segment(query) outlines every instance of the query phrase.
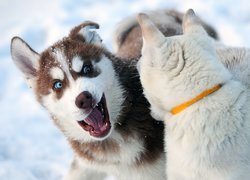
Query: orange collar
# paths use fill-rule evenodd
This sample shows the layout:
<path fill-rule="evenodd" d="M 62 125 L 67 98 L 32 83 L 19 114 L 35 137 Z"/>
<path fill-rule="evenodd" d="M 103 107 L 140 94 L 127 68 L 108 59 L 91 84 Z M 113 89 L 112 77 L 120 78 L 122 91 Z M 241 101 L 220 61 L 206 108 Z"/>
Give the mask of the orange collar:
<path fill-rule="evenodd" d="M 223 86 L 220 84 L 212 88 L 204 91 L 200 94 L 194 98 L 177 106 L 176 106 L 173 108 L 172 108 L 170 112 L 174 115 L 184 110 L 198 101 L 207 96 L 220 89 Z"/>

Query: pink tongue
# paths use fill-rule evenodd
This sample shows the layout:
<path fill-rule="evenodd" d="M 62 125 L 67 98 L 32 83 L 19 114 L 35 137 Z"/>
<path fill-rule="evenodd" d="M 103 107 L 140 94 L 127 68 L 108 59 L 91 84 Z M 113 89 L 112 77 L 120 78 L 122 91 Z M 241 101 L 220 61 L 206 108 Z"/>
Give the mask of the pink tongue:
<path fill-rule="evenodd" d="M 92 111 L 84 121 L 89 125 L 90 125 L 96 130 L 100 130 L 104 125 L 104 123 L 102 115 L 100 111 L 96 108 L 95 107 Z"/>

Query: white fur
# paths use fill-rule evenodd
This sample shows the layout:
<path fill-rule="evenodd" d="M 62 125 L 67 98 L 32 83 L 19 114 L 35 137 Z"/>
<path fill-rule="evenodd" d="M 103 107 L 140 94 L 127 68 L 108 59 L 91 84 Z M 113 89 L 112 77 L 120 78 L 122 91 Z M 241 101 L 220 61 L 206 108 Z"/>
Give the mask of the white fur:
<path fill-rule="evenodd" d="M 70 72 L 69 65 L 69 61 L 60 49 L 54 49 L 53 55 L 55 59 L 58 63 L 59 68 L 64 72 L 69 80 L 69 81 L 73 82 L 71 81 L 75 81 L 74 80 Z"/>
<path fill-rule="evenodd" d="M 50 74 L 53 79 L 57 79 L 62 80 L 64 79 L 64 72 L 58 67 L 52 67 L 54 68 L 50 69 Z"/>
<path fill-rule="evenodd" d="M 101 45 L 102 40 L 101 39 L 99 35 L 93 30 L 96 29 L 95 27 L 91 26 L 86 26 L 80 30 L 79 33 L 80 34 L 85 38 L 86 42 L 98 45 Z"/>
<path fill-rule="evenodd" d="M 81 162 L 81 158 L 80 160 L 77 156 L 75 157 L 70 170 L 63 179 L 66 180 L 104 180 L 106 173 L 100 172 L 97 171 L 92 168 L 91 168 L 87 165 Z"/>
<path fill-rule="evenodd" d="M 138 144 L 138 139 L 128 139 L 128 141 L 124 141 L 117 133 L 118 136 L 115 136 L 114 139 L 117 143 L 119 140 L 120 147 L 122 151 L 118 154 L 116 154 L 110 153 L 106 158 L 113 161 L 114 164 L 107 164 L 103 166 L 98 163 L 93 162 L 91 165 L 92 169 L 94 167 L 97 171 L 109 173 L 115 176 L 117 178 L 115 179 L 124 180 L 151 180 L 155 178 L 159 179 L 160 180 L 165 180 L 165 171 L 163 167 L 165 166 L 165 159 L 166 158 L 162 157 L 152 165 L 153 164 L 145 164 L 141 166 L 135 166 L 133 165 L 137 159 L 139 154 L 143 149 L 143 144 Z M 90 165 L 88 161 L 84 161 L 83 159 L 78 159 L 79 162 L 81 167 L 89 167 Z M 101 159 L 104 160 L 106 159 Z"/>
<path fill-rule="evenodd" d="M 249 68 L 250 70 L 250 49 L 248 48 L 244 48 L 224 47 L 218 47 L 220 48 L 216 48 L 216 51 L 218 56 L 220 60 L 232 73 L 234 78 L 242 83 L 247 86 L 250 87 L 250 80 L 249 82 L 250 73 Z"/>
<path fill-rule="evenodd" d="M 72 69 L 76 72 L 80 72 L 82 68 L 83 64 L 83 60 L 79 59 L 81 58 L 77 56 L 73 58 L 72 61 Z"/>
<path fill-rule="evenodd" d="M 204 31 L 190 10 L 184 17 L 184 35 L 167 38 L 159 39 L 159 32 L 153 24 L 149 25 L 150 21 L 147 16 L 141 16 L 140 21 L 144 38 L 140 68 L 140 75 L 145 94 L 152 106 L 153 113 L 162 117 L 165 122 L 165 148 L 167 152 L 167 172 L 168 180 L 249 180 L 250 176 L 250 94 L 249 89 L 244 86 L 239 82 L 233 80 L 231 75 L 228 71 L 219 61 L 213 44 Z M 219 84 L 223 84 L 222 88 L 190 106 L 178 114 L 173 115 L 169 112 L 172 108 L 193 98 L 205 90 L 212 88 Z"/>

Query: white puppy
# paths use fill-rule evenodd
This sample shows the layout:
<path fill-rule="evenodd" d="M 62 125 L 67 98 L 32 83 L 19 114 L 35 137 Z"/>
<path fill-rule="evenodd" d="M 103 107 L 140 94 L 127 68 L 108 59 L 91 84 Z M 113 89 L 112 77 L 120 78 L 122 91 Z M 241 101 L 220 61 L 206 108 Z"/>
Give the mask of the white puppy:
<path fill-rule="evenodd" d="M 184 35 L 169 37 L 165 37 L 156 27 L 145 14 L 139 14 L 138 19 L 142 29 L 143 39 L 142 57 L 138 66 L 140 73 L 141 82 L 143 86 L 145 95 L 151 104 L 152 115 L 165 120 L 166 133 L 165 134 L 165 148 L 167 152 L 167 170 L 168 180 L 250 180 L 250 96 L 249 89 L 234 79 L 231 74 L 219 61 L 213 44 L 201 25 L 199 21 L 192 10 L 188 10 L 184 17 L 183 24 Z"/>

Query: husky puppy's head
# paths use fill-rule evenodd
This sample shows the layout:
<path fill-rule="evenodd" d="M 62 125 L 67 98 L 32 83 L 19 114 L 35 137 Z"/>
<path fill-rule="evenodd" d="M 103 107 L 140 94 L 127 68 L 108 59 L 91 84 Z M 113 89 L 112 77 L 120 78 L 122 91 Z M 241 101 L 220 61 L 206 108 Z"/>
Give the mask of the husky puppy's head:
<path fill-rule="evenodd" d="M 115 95 L 113 91 L 116 80 L 115 73 L 112 63 L 104 54 L 104 50 L 99 35 L 93 29 L 99 28 L 98 24 L 91 22 L 85 22 L 71 30 L 69 36 L 51 46 L 40 54 L 36 52 L 26 43 L 20 37 L 13 37 L 11 44 L 11 54 L 14 61 L 25 77 L 29 86 L 33 89 L 39 102 L 48 110 L 55 122 L 68 138 L 75 140 L 85 141 L 102 140 L 108 137 L 112 130 L 114 122 L 110 119 L 115 119 L 114 114 L 110 109 L 112 98 Z"/>
<path fill-rule="evenodd" d="M 138 64 L 138 68 L 140 75 L 141 82 L 143 86 L 145 94 L 151 105 L 151 112 L 154 117 L 158 119 L 164 119 L 167 113 L 174 107 L 193 98 L 205 90 L 211 88 L 215 85 L 220 84 L 230 79 L 230 74 L 219 61 L 217 58 L 216 52 L 211 40 L 201 25 L 199 20 L 191 9 L 184 15 L 183 22 L 183 35 L 169 37 L 165 37 L 152 22 L 146 14 L 138 14 L 138 20 L 142 30 L 143 40 L 142 56 Z"/>

